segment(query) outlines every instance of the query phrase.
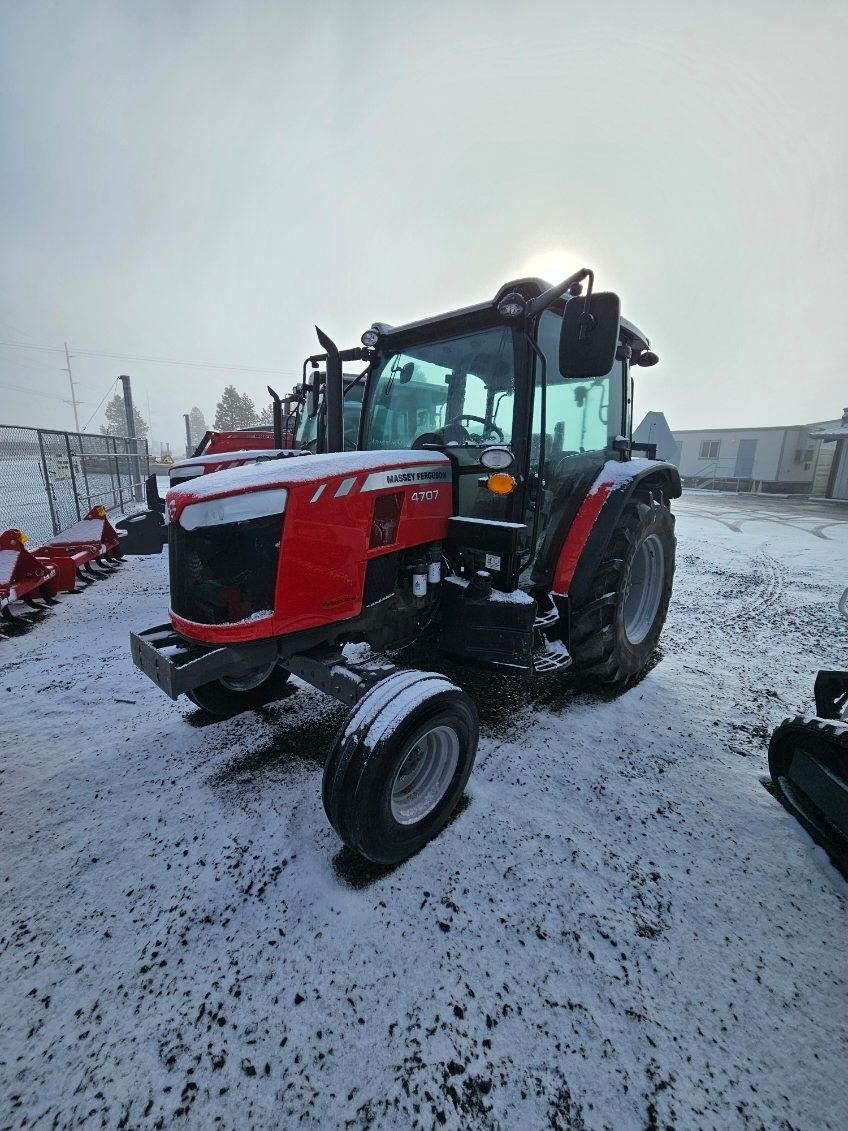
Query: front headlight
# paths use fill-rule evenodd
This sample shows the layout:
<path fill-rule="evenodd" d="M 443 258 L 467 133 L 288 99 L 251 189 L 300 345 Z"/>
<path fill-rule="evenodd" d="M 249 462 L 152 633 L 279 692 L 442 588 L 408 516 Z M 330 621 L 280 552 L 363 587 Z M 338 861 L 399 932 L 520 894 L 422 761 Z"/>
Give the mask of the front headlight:
<path fill-rule="evenodd" d="M 193 503 L 185 507 L 179 516 L 179 523 L 184 529 L 189 530 L 218 525 L 237 523 L 259 518 L 282 514 L 285 510 L 288 492 L 284 487 L 270 490 L 258 491 Z"/>
<path fill-rule="evenodd" d="M 494 446 L 484 449 L 480 456 L 480 464 L 489 470 L 505 470 L 511 467 L 514 461 L 514 455 L 508 447 L 504 446 Z"/>

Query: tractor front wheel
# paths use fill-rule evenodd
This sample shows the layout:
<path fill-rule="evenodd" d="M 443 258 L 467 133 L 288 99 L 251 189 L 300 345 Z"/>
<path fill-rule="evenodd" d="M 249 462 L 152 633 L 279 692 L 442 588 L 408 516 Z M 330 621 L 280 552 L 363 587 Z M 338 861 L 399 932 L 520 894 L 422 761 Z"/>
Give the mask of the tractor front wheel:
<path fill-rule="evenodd" d="M 275 664 L 237 676 L 227 677 L 201 685 L 186 693 L 190 701 L 211 716 L 221 719 L 228 718 L 284 697 L 287 693 L 290 676 L 289 672 Z"/>
<path fill-rule="evenodd" d="M 674 518 L 664 501 L 648 491 L 637 491 L 629 501 L 597 570 L 585 602 L 574 608 L 572 616 L 572 668 L 586 684 L 622 689 L 646 668 L 655 649 L 666 618 L 672 588 L 675 560 Z"/>
<path fill-rule="evenodd" d="M 462 795 L 476 755 L 479 733 L 478 713 L 470 696 L 443 677 L 434 673 L 399 671 L 376 683 L 357 704 L 337 739 L 324 771 L 322 793 L 325 810 L 334 830 L 347 845 L 366 859 L 392 865 L 414 854 L 445 826 Z"/>

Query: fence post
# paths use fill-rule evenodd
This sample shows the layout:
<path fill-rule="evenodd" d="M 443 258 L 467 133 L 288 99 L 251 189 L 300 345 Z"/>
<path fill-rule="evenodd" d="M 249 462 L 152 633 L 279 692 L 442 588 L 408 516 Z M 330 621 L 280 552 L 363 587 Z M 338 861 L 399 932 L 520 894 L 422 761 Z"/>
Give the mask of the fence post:
<path fill-rule="evenodd" d="M 43 436 L 40 428 L 37 433 L 43 477 L 48 500 L 52 526 L 54 535 L 59 534 L 59 525 L 57 520 L 49 475 L 46 460 L 43 442 Z"/>
<path fill-rule="evenodd" d="M 115 480 L 111 461 L 109 458 L 109 453 L 108 436 L 104 436 L 103 439 L 104 443 L 105 461 L 109 471 L 111 488 L 112 502 L 113 506 L 117 506 L 117 498 L 115 488 Z"/>
<path fill-rule="evenodd" d="M 69 434 L 66 432 L 64 433 L 69 464 L 69 469 L 74 497 L 76 511 L 78 520 L 81 520 L 81 512 L 79 502 L 79 496 L 76 482 L 76 478 L 73 467 L 73 458 L 70 445 Z"/>
<path fill-rule="evenodd" d="M 111 438 L 115 467 L 115 472 L 117 477 L 118 487 L 118 505 L 123 509 L 123 486 L 121 478 L 121 472 L 117 449 L 117 440 L 113 435 Z"/>
<path fill-rule="evenodd" d="M 141 473 L 138 446 L 135 425 L 131 386 L 131 380 L 129 375 L 121 375 L 119 379 L 122 383 L 126 416 L 128 435 L 135 457 L 130 463 L 130 467 L 134 469 L 134 477 L 131 469 L 131 496 L 137 501 L 143 501 L 143 496 L 141 484 Z"/>
<path fill-rule="evenodd" d="M 76 437 L 79 445 L 80 451 L 81 466 L 85 488 L 86 504 L 86 511 L 90 510 L 92 505 L 91 501 L 92 497 L 90 492 L 83 439 L 83 435 L 78 433 Z"/>

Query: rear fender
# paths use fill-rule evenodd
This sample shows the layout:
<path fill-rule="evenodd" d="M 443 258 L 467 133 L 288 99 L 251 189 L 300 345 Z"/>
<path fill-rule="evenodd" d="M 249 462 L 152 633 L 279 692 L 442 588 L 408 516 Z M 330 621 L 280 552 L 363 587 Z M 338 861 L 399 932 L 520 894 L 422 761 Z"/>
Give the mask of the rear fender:
<path fill-rule="evenodd" d="M 590 586 L 628 502 L 636 491 L 652 488 L 660 492 L 666 500 L 680 497 L 682 490 L 678 469 L 668 462 L 643 459 L 633 459 L 625 462 L 607 461 L 581 503 L 560 550 L 551 588 L 555 595 L 569 597 L 570 603 L 579 605 L 587 598 Z"/>

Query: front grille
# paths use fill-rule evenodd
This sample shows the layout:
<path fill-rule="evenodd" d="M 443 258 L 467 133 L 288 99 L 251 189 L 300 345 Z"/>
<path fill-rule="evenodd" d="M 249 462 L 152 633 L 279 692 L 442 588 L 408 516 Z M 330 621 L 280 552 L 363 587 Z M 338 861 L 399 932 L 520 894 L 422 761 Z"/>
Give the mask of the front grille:
<path fill-rule="evenodd" d="M 220 525 L 188 531 L 176 523 L 169 528 L 169 553 L 171 608 L 178 615 L 196 623 L 215 625 L 239 623 L 264 612 L 270 613 L 273 609 L 282 530 L 282 515 L 275 515 L 242 522 Z"/>

